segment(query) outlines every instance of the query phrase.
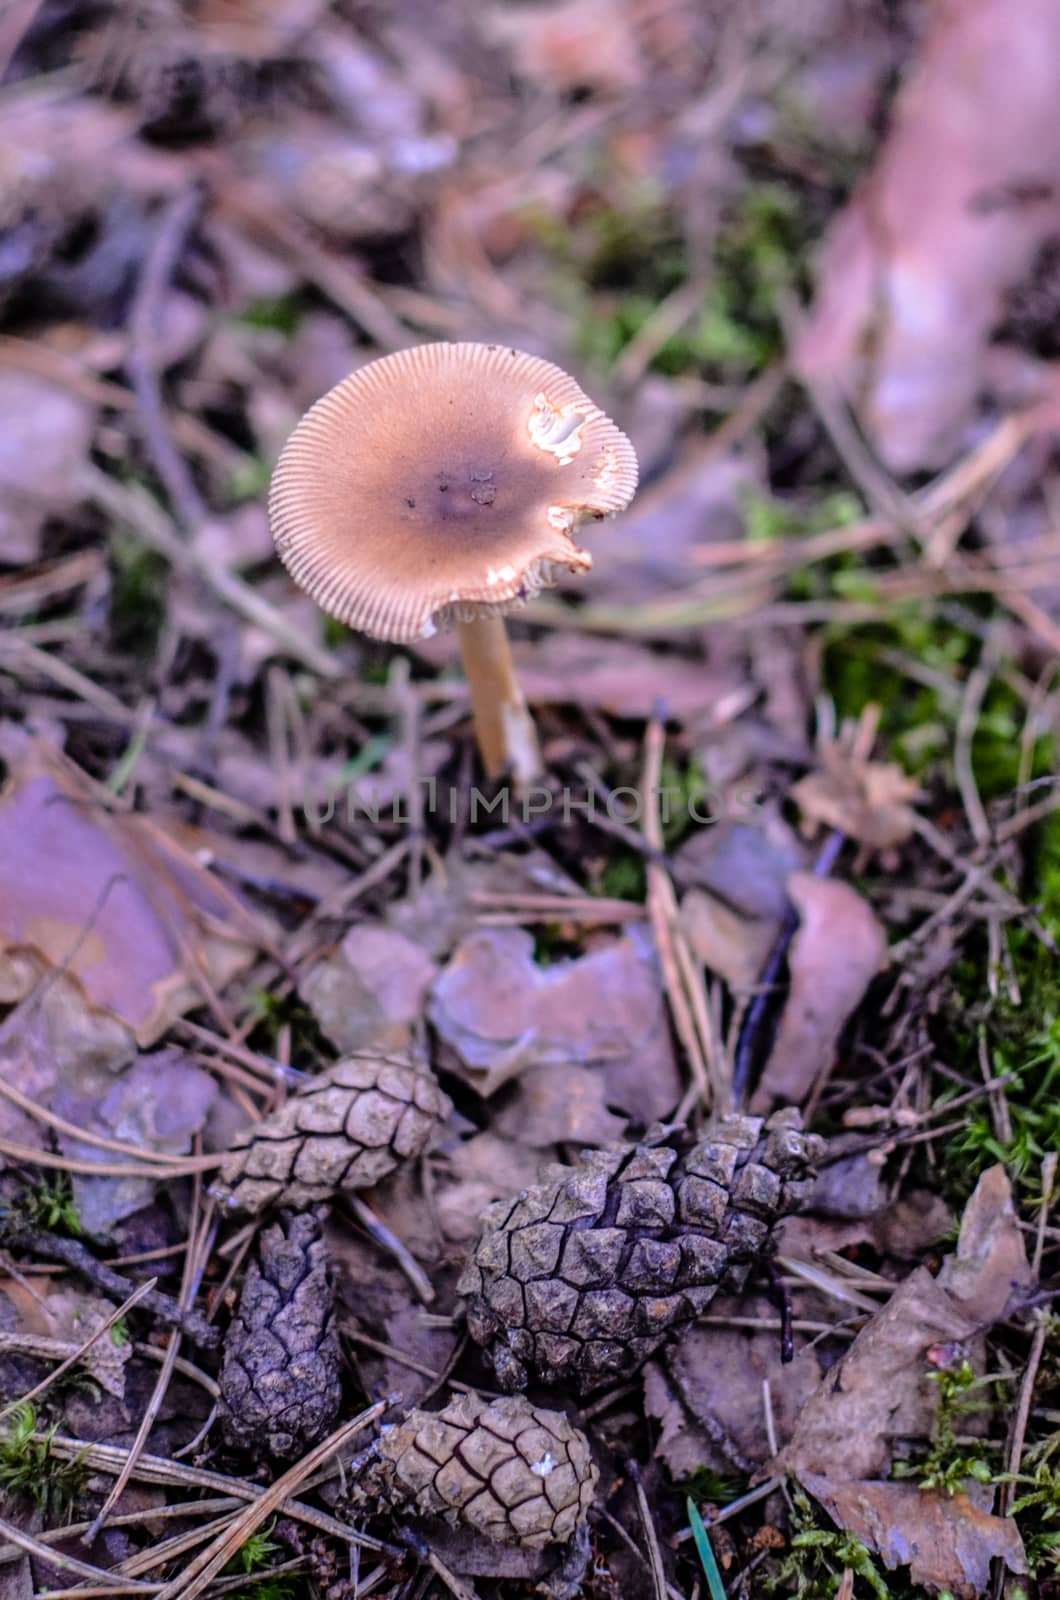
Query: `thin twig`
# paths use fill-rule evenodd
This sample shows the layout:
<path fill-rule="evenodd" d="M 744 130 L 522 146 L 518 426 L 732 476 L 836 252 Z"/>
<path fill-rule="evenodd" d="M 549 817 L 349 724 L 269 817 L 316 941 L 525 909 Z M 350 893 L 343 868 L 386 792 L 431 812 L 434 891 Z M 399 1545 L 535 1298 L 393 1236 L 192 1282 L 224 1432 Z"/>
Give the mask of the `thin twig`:
<path fill-rule="evenodd" d="M 150 1294 L 157 1284 L 157 1279 L 152 1278 L 133 1293 L 75 1350 L 33 1388 L 0 1410 L 0 1422 L 20 1406 L 31 1404 L 69 1370 L 83 1360 L 86 1353 L 130 1311 Z"/>
<path fill-rule="evenodd" d="M 656 714 L 646 728 L 641 786 L 645 839 L 657 856 L 647 862 L 648 906 L 674 1025 L 687 1055 L 702 1102 L 722 1109 L 728 1104 L 728 1086 L 716 1060 L 713 1078 L 708 1062 L 714 1053 L 709 1028 L 705 1037 L 697 1021 L 686 983 L 696 969 L 690 953 L 685 949 L 685 962 L 679 961 L 678 946 L 684 939 L 673 882 L 660 861 L 663 841 L 656 799 L 659 790 L 665 734 L 661 718 Z"/>
<path fill-rule="evenodd" d="M 137 1463 L 132 1477 L 139 1481 L 183 1488 L 203 1488 L 215 1494 L 228 1494 L 244 1502 L 255 1502 L 263 1492 L 261 1485 L 144 1453 Z M 40 1442 L 48 1442 L 54 1454 L 64 1459 L 81 1460 L 95 1470 L 114 1475 L 120 1470 L 130 1451 L 119 1447 L 102 1445 L 63 1435 L 46 1434 L 39 1431 L 33 1437 Z M 396 1548 L 368 1535 L 357 1533 L 335 1518 L 296 1499 L 289 1499 L 277 1508 L 278 1513 L 304 1523 L 344 1543 L 357 1543 L 369 1550 L 396 1554 Z"/>
<path fill-rule="evenodd" d="M 146 444 L 178 522 L 191 535 L 207 520 L 207 510 L 184 459 L 174 444 L 160 392 L 157 347 L 162 319 L 163 302 L 187 239 L 199 216 L 204 196 L 197 183 L 173 198 L 164 209 L 146 255 L 134 295 L 129 322 L 130 341 L 125 365 L 136 398 Z"/>
<path fill-rule="evenodd" d="M 974 838 L 981 848 L 987 848 L 991 839 L 991 829 L 979 792 L 974 770 L 972 748 L 985 697 L 993 677 L 995 664 L 989 645 L 983 659 L 969 675 L 962 700 L 955 731 L 953 760 L 955 779 Z"/>
<path fill-rule="evenodd" d="M 285 652 L 325 679 L 337 678 L 343 670 L 339 662 L 292 624 L 273 605 L 233 573 L 211 563 L 196 542 L 184 540 L 160 505 L 140 485 L 120 483 L 88 462 L 80 469 L 79 486 L 85 497 L 130 528 L 146 546 L 162 555 L 175 569 L 201 579 L 217 598 L 244 620 L 268 633 Z"/>
<path fill-rule="evenodd" d="M 648 1566 L 651 1574 L 656 1600 L 667 1600 L 668 1594 L 666 1577 L 657 1532 L 651 1511 L 636 1462 L 631 1459 L 627 1464 L 627 1471 L 634 1488 L 648 1552 Z"/>
<path fill-rule="evenodd" d="M 392 1257 L 400 1268 L 422 1302 L 428 1306 L 435 1298 L 435 1291 L 428 1277 L 403 1242 L 356 1193 L 348 1193 L 343 1196 L 343 1202 L 366 1230 L 378 1246 Z"/>
<path fill-rule="evenodd" d="M 347 1444 L 386 1411 L 388 1402 L 379 1402 L 340 1427 L 325 1439 L 267 1489 L 175 1579 L 158 1591 L 160 1600 L 196 1600 L 252 1534 L 280 1508 L 285 1500 L 312 1475 L 318 1466 L 337 1456 Z"/>
<path fill-rule="evenodd" d="M 138 1287 L 121 1274 L 99 1260 L 80 1242 L 41 1230 L 28 1230 L 18 1234 L 12 1242 L 21 1250 L 62 1263 L 80 1274 L 109 1296 L 122 1300 L 133 1295 Z M 197 1311 L 184 1309 L 168 1295 L 156 1289 L 141 1297 L 141 1304 L 167 1325 L 178 1328 L 200 1347 L 211 1349 L 220 1344 L 220 1333 Z"/>
<path fill-rule="evenodd" d="M 23 1550 L 28 1554 L 54 1568 L 96 1582 L 102 1581 L 110 1585 L 102 1593 L 117 1596 L 129 1594 L 151 1595 L 161 1593 L 161 1585 L 130 1579 L 123 1584 L 116 1584 L 111 1581 L 111 1575 L 104 1570 L 42 1544 L 27 1533 L 0 1518 L 0 1536 Z"/>

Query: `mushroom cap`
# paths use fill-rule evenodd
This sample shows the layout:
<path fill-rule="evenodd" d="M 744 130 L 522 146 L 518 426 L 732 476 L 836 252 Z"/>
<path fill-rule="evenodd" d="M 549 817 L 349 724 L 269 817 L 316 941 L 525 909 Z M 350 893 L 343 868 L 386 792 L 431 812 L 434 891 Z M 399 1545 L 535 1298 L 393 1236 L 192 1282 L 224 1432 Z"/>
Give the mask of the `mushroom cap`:
<path fill-rule="evenodd" d="M 637 461 L 631 442 L 560 368 L 540 358 L 496 345 L 435 343 L 404 350 L 365 365 L 336 386 L 308 411 L 286 443 L 272 481 L 268 511 L 279 554 L 292 575 L 325 611 L 366 635 L 401 643 L 428 636 L 447 623 L 511 610 L 552 582 L 555 567 L 586 570 L 592 559 L 571 537 L 579 523 L 613 514 L 628 505 L 637 486 Z"/>

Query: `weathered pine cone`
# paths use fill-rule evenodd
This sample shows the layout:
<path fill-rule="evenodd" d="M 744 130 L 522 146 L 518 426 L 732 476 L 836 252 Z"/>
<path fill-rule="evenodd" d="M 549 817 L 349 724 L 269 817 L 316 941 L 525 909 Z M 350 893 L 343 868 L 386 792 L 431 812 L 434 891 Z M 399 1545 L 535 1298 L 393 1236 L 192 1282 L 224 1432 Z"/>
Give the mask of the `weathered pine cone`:
<path fill-rule="evenodd" d="M 237 1312 L 228 1333 L 220 1379 L 222 1430 L 230 1448 L 285 1459 L 298 1457 L 322 1439 L 335 1425 L 340 1407 L 340 1352 L 326 1252 L 317 1219 L 310 1213 L 286 1214 L 261 1233 L 258 1258 L 248 1269 Z"/>
<path fill-rule="evenodd" d="M 328 1200 L 339 1190 L 369 1188 L 383 1180 L 405 1160 L 420 1155 L 452 1107 L 430 1074 L 406 1064 L 364 1056 L 348 1056 L 314 1078 L 271 1115 L 240 1132 L 226 1156 L 211 1192 L 222 1204 L 255 1215 L 274 1203 L 298 1211 Z"/>
<path fill-rule="evenodd" d="M 497 1543 L 535 1549 L 569 1540 L 586 1519 L 593 1502 L 598 1476 L 586 1437 L 560 1412 L 535 1408 L 523 1396 L 490 1400 L 464 1392 L 436 1414 L 413 1410 L 402 1424 L 384 1430 L 376 1457 L 354 1492 L 357 1499 L 374 1496 L 394 1511 L 441 1518 L 451 1526 L 484 1536 Z"/>
<path fill-rule="evenodd" d="M 803 1134 L 796 1111 L 784 1109 L 767 1120 L 733 1115 L 717 1119 L 685 1156 L 662 1144 L 587 1152 L 578 1168 L 547 1168 L 540 1184 L 486 1210 L 483 1233 L 458 1286 L 469 1297 L 468 1325 L 473 1337 L 483 1346 L 504 1389 L 523 1389 L 531 1372 L 547 1383 L 571 1383 L 583 1392 L 639 1367 L 675 1329 L 697 1317 L 719 1290 L 739 1290 L 779 1218 L 797 1207 L 806 1193 L 811 1163 L 821 1154 L 821 1140 Z"/>

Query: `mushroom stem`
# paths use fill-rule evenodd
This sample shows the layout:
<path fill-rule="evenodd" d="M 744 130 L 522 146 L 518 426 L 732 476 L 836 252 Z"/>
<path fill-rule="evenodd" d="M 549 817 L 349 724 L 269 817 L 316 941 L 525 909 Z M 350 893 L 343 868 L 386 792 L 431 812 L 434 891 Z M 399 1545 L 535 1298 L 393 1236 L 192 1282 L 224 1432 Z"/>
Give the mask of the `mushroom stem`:
<path fill-rule="evenodd" d="M 517 784 L 524 787 L 534 782 L 541 774 L 541 758 L 535 727 L 517 680 L 505 622 L 502 616 L 491 616 L 457 624 L 464 667 L 470 691 L 476 737 L 485 770 L 490 779 L 510 772 Z"/>

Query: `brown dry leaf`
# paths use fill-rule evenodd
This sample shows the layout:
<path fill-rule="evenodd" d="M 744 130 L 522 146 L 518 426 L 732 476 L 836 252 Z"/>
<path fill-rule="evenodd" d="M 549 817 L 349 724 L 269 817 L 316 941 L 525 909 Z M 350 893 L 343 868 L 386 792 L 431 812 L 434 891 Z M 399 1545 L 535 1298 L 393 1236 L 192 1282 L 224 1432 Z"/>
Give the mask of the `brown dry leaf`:
<path fill-rule="evenodd" d="M 90 1081 L 81 1080 L 73 1089 L 60 1087 L 48 1102 L 51 1109 L 83 1130 L 153 1151 L 176 1155 L 191 1152 L 193 1135 L 203 1129 L 218 1094 L 216 1082 L 183 1051 L 172 1047 L 143 1056 L 101 1095 L 90 1090 Z M 109 1237 L 115 1225 L 149 1203 L 155 1193 L 156 1179 L 73 1176 L 75 1204 L 85 1232 L 97 1237 Z M 124 1157 L 62 1134 L 58 1141 L 63 1154 L 79 1160 L 121 1165 Z"/>
<path fill-rule="evenodd" d="M 801 1409 L 818 1387 L 822 1370 L 814 1350 L 803 1343 L 792 1363 L 782 1363 L 779 1332 L 775 1331 L 776 1307 L 763 1295 L 751 1295 L 736 1302 L 715 1300 L 710 1307 L 712 1316 L 734 1315 L 762 1319 L 766 1325 L 760 1331 L 739 1327 L 694 1327 L 645 1370 L 644 1398 L 646 1412 L 662 1424 L 654 1451 L 680 1480 L 702 1466 L 752 1472 L 769 1458 L 770 1448 L 763 1399 L 763 1383 L 768 1380 L 777 1439 L 782 1445 L 790 1439 Z"/>
<path fill-rule="evenodd" d="M 595 708 L 619 717 L 646 719 L 652 715 L 662 701 L 668 717 L 683 720 L 701 716 L 705 704 L 714 705 L 741 685 L 734 670 L 722 670 L 672 654 L 659 654 L 629 639 L 593 637 L 571 632 L 556 634 L 541 641 L 517 643 L 514 652 L 521 687 L 529 703 L 569 703 Z"/>
<path fill-rule="evenodd" d="M 920 1260 L 948 1237 L 952 1230 L 952 1215 L 940 1197 L 925 1190 L 913 1189 L 905 1196 L 873 1214 L 846 1218 L 801 1214 L 785 1220 L 784 1247 L 787 1256 L 811 1262 L 816 1255 L 827 1252 L 839 1253 L 861 1244 L 870 1244 L 880 1257 L 895 1262 L 908 1263 Z"/>
<path fill-rule="evenodd" d="M 880 1482 L 902 1441 L 922 1441 L 932 1430 L 939 1392 L 928 1376 L 933 1346 L 963 1345 L 971 1363 L 982 1371 L 981 1334 L 1003 1312 L 1012 1293 L 1030 1282 L 1030 1273 L 1006 1175 L 999 1165 L 983 1175 L 966 1209 L 955 1257 L 949 1257 L 938 1280 L 918 1267 L 862 1330 L 802 1409 L 790 1444 L 778 1454 L 773 1466 L 796 1476 L 838 1520 L 880 1553 L 888 1566 L 912 1563 L 914 1577 L 968 1598 L 982 1592 L 975 1574 L 997 1554 L 1015 1571 L 1026 1571 L 1022 1548 L 1014 1522 L 989 1515 L 989 1508 L 964 1497 L 929 1497 L 913 1486 Z"/>
<path fill-rule="evenodd" d="M 888 1470 L 894 1441 L 929 1434 L 937 1400 L 937 1387 L 927 1381 L 927 1354 L 933 1345 L 967 1342 L 1000 1316 L 1013 1292 L 1031 1280 L 1008 1178 L 1000 1165 L 984 1173 L 966 1207 L 955 1255 L 948 1257 L 938 1280 L 920 1267 L 897 1288 L 890 1301 L 868 1322 L 823 1386 L 802 1411 L 792 1446 L 778 1458 L 789 1471 L 827 1473 L 841 1463 L 844 1479 L 876 1478 Z M 959 1296 L 948 1285 L 959 1285 Z"/>
<path fill-rule="evenodd" d="M 702 890 L 691 890 L 681 901 L 681 923 L 698 961 L 722 977 L 736 996 L 747 993 L 756 985 L 765 966 L 778 932 L 778 923 L 742 916 L 723 901 Z"/>
<path fill-rule="evenodd" d="M 249 964 L 264 934 L 238 899 L 174 841 L 161 823 L 142 815 L 108 812 L 88 776 L 42 739 L 23 741 L 11 756 L 6 784 L 0 794 L 0 997 L 9 1002 L 25 998 L 42 976 L 61 968 L 76 984 L 90 1008 L 129 1027 L 142 1047 L 154 1043 L 180 1014 L 203 1001 L 205 985 L 220 989 Z"/>
<path fill-rule="evenodd" d="M 334 954 L 311 969 L 301 983 L 298 992 L 309 1006 L 324 1034 L 342 1052 L 374 1047 L 385 1052 L 402 1051 L 410 1041 L 412 1029 L 421 1018 L 430 985 L 438 970 L 424 950 L 398 931 L 381 924 L 362 923 L 352 927 Z"/>
<path fill-rule="evenodd" d="M 415 897 L 389 906 L 386 919 L 436 959 L 443 959 L 464 939 L 477 929 L 483 905 L 476 897 L 487 895 L 494 910 L 509 896 L 517 905 L 519 896 L 529 894 L 568 895 L 576 899 L 582 895 L 580 887 L 543 851 L 534 846 L 524 854 L 495 853 L 484 859 L 464 860 L 456 851 L 446 858 L 443 869 L 433 874 Z"/>
<path fill-rule="evenodd" d="M 113 1316 L 115 1307 L 110 1301 L 72 1289 L 62 1291 L 49 1291 L 46 1303 L 47 1336 L 80 1346 Z M 125 1395 L 126 1367 L 135 1350 L 130 1340 L 116 1340 L 109 1331 L 101 1335 L 81 1359 L 79 1366 L 100 1385 L 104 1392 L 121 1401 Z"/>
<path fill-rule="evenodd" d="M 681 921 L 699 961 L 723 978 L 737 995 L 757 984 L 780 929 L 788 904 L 787 880 L 802 865 L 803 847 L 788 825 L 774 813 L 766 813 L 750 823 L 729 819 L 698 829 L 677 851 L 674 874 L 679 885 L 688 889 L 681 903 Z"/>
<path fill-rule="evenodd" d="M 452 1150 L 439 1174 L 436 1201 L 438 1223 L 444 1237 L 450 1244 L 464 1250 L 481 1235 L 481 1214 L 495 1201 L 515 1194 L 536 1182 L 540 1168 L 540 1157 L 537 1151 L 488 1130 L 472 1136 Z"/>
<path fill-rule="evenodd" d="M 909 1483 L 867 1482 L 849 1483 L 810 1473 L 801 1481 L 841 1527 L 879 1554 L 888 1570 L 908 1565 L 912 1583 L 925 1585 L 934 1593 L 945 1589 L 957 1600 L 974 1600 L 988 1592 L 992 1560 L 1001 1559 L 1012 1573 L 1025 1574 L 1029 1568 L 1016 1521 L 992 1514 L 993 1489 L 969 1483 L 968 1490 L 950 1497 Z"/>
<path fill-rule="evenodd" d="M 785 1221 L 784 1246 L 787 1256 L 809 1261 L 822 1252 L 838 1252 L 860 1243 L 871 1243 L 881 1257 L 904 1262 L 919 1261 L 952 1232 L 953 1217 L 943 1198 L 924 1189 L 904 1190 L 892 1200 L 876 1151 L 857 1151 L 843 1157 L 842 1152 L 854 1136 L 840 1134 L 829 1140 L 829 1161 L 820 1168 L 804 1209 Z"/>
<path fill-rule="evenodd" d="M 1024 1246 L 1024 1237 L 1013 1201 L 1011 1186 L 1004 1168 L 998 1164 L 983 1174 L 965 1208 L 956 1252 L 945 1260 L 938 1281 L 969 1317 L 986 1326 L 1002 1318 L 1014 1296 L 1027 1289 L 1033 1281 Z"/>
<path fill-rule="evenodd" d="M 850 1480 L 877 1478 L 888 1469 L 896 1442 L 929 1436 L 937 1402 L 937 1386 L 928 1380 L 928 1351 L 936 1345 L 962 1342 L 973 1335 L 976 1326 L 924 1268 L 917 1268 L 897 1289 L 886 1305 L 869 1321 L 800 1414 L 792 1444 L 781 1453 L 777 1463 L 801 1478 L 805 1472 L 833 1473 Z"/>
<path fill-rule="evenodd" d="M 789 953 L 790 989 L 772 1051 L 752 1100 L 752 1109 L 762 1113 L 777 1101 L 800 1103 L 823 1075 L 830 1070 L 841 1031 L 885 961 L 887 949 L 886 933 L 869 905 L 849 884 L 800 872 L 791 875 L 787 888 L 801 920 Z"/>
<path fill-rule="evenodd" d="M 53 1340 L 77 1349 L 114 1314 L 116 1306 L 106 1299 L 72 1288 L 55 1289 L 44 1279 L 36 1279 L 32 1288 L 13 1282 L 6 1283 L 4 1295 L 0 1299 L 0 1327 L 7 1332 Z M 125 1397 L 126 1369 L 135 1349 L 130 1341 L 117 1342 L 107 1333 L 101 1335 L 79 1362 L 79 1368 L 91 1375 L 105 1393 L 120 1401 Z M 0 1384 L 4 1400 L 11 1397 L 5 1384 Z M 61 1360 L 73 1351 L 62 1350 Z M 28 1388 L 33 1379 L 23 1385 Z"/>
<path fill-rule="evenodd" d="M 777 933 L 788 906 L 788 877 L 805 865 L 805 849 L 791 827 L 772 811 L 766 810 L 752 822 L 725 819 L 713 826 L 700 828 L 678 849 L 675 859 L 675 879 L 682 889 L 700 888 L 728 905 L 743 918 L 765 922 Z"/>
<path fill-rule="evenodd" d="M 622 1138 L 629 1120 L 608 1108 L 609 1086 L 607 1076 L 589 1065 L 557 1065 L 532 1067 L 520 1077 L 515 1099 L 496 1117 L 496 1127 L 500 1135 L 543 1150 L 562 1139 L 592 1146 L 600 1146 Z"/>
<path fill-rule="evenodd" d="M 636 88 L 643 78 L 643 65 L 635 34 L 635 7 L 630 0 L 554 0 L 549 4 L 493 8 L 483 17 L 485 37 L 510 49 L 516 73 L 562 91 L 590 87 L 618 92 Z"/>
<path fill-rule="evenodd" d="M 40 534 L 48 517 L 71 506 L 78 498 L 77 478 L 91 447 L 97 408 L 82 396 L 33 373 L 0 367 L 0 411 L 5 423 L 0 433 L 0 545 L 5 563 L 22 564 L 38 559 Z"/>
<path fill-rule="evenodd" d="M 911 804 L 918 796 L 918 784 L 894 764 L 868 761 L 859 758 L 838 742 L 824 745 L 819 752 L 820 768 L 799 780 L 790 791 L 812 833 L 814 825 L 836 828 L 870 849 L 888 849 L 905 842 L 913 832 L 916 817 Z"/>
<path fill-rule="evenodd" d="M 888 137 L 874 168 L 831 230 L 823 256 L 817 304 L 795 350 L 796 366 L 812 380 L 833 379 L 854 399 L 879 452 L 894 470 L 903 472 L 945 464 L 954 453 L 978 392 L 990 333 L 1000 319 L 1004 294 L 1029 271 L 1037 248 L 1059 226 L 1055 177 L 1060 160 L 1060 121 L 1056 116 L 1055 40 L 1060 23 L 1057 0 L 959 0 L 931 9 L 919 61 L 899 96 Z"/>
<path fill-rule="evenodd" d="M 519 928 L 490 928 L 466 938 L 432 988 L 430 1020 L 457 1057 L 464 1075 L 483 1095 L 490 1095 L 511 1079 L 539 1067 L 585 1065 L 600 1070 L 607 1084 L 606 1103 L 646 1123 L 667 1113 L 681 1097 L 681 1082 L 670 1042 L 654 948 L 646 930 L 636 928 L 587 955 L 541 968 L 534 959 L 533 937 Z M 577 1136 L 560 1123 L 552 1134 L 555 1142 Z"/>

